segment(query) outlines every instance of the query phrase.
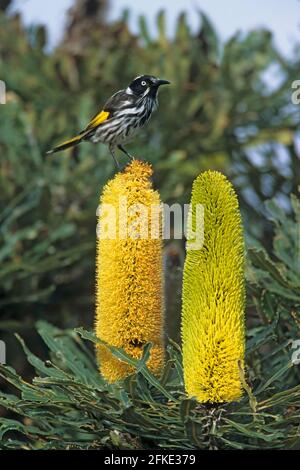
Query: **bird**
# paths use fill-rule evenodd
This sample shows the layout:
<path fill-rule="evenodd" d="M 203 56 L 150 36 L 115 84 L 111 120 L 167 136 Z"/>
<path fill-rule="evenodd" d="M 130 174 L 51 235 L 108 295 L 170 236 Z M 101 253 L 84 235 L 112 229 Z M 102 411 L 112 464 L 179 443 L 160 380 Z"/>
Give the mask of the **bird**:
<path fill-rule="evenodd" d="M 90 141 L 94 143 L 100 142 L 107 145 L 117 168 L 120 169 L 115 153 L 117 148 L 127 155 L 129 159 L 135 158 L 125 149 L 124 144 L 133 138 L 138 131 L 149 121 L 152 113 L 159 103 L 157 97 L 159 86 L 171 83 L 167 80 L 163 80 L 151 75 L 140 75 L 133 79 L 126 89 L 119 90 L 109 98 L 99 113 L 94 116 L 85 128 L 74 137 L 63 142 L 47 152 L 47 154 L 52 154 L 76 146 L 84 141 Z"/>

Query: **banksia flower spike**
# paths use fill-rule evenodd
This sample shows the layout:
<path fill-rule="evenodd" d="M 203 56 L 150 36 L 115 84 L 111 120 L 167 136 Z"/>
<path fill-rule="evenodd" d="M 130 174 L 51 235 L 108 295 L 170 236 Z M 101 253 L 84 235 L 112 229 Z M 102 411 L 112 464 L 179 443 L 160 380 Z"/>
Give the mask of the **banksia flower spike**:
<path fill-rule="evenodd" d="M 143 347 L 148 341 L 153 344 L 147 366 L 158 375 L 163 364 L 164 355 L 163 336 L 163 286 L 162 263 L 162 212 L 159 194 L 152 189 L 150 178 L 152 174 L 151 165 L 135 160 L 122 173 L 118 173 L 105 187 L 100 202 L 100 212 L 98 229 L 96 262 L 97 266 L 96 283 L 96 336 L 109 344 L 123 349 L 134 358 L 141 358 Z M 119 380 L 133 372 L 131 366 L 114 357 L 106 346 L 97 346 L 97 355 L 101 373 L 110 383 Z"/>
<path fill-rule="evenodd" d="M 244 362 L 244 304 L 245 298 L 244 275 L 244 245 L 241 221 L 237 197 L 231 184 L 221 172 L 207 171 L 194 180 L 189 217 L 187 243 L 187 254 L 184 268 L 183 285 L 182 328 L 184 376 L 186 392 L 191 397 L 195 397 L 200 402 L 219 403 L 239 400 L 243 394 L 240 375 Z M 197 207 L 204 210 L 203 217 L 197 219 Z M 196 236 L 198 243 L 194 243 Z"/>

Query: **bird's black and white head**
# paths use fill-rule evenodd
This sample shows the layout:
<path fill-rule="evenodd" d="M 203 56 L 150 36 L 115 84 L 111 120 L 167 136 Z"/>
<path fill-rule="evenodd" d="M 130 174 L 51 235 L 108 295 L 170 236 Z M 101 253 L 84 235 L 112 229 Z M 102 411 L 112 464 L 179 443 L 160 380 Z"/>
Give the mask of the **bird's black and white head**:
<path fill-rule="evenodd" d="M 171 83 L 169 81 L 160 79 L 150 75 L 142 75 L 135 78 L 129 85 L 126 90 L 126 93 L 134 95 L 138 97 L 144 97 L 148 96 L 155 99 L 158 91 L 158 88 L 162 85 Z"/>

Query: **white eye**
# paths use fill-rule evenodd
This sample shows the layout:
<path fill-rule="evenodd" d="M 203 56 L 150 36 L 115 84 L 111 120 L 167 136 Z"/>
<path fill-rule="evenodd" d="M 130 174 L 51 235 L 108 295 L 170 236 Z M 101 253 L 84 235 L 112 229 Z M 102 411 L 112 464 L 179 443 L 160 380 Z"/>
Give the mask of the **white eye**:
<path fill-rule="evenodd" d="M 141 84 L 142 86 L 146 86 L 147 85 L 146 81 L 142 81 Z"/>

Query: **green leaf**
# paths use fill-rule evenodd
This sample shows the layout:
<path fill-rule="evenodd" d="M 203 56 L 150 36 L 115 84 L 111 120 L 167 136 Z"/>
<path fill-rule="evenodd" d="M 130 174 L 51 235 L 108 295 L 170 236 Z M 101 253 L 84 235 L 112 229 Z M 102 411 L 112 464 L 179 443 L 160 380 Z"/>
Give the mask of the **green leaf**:
<path fill-rule="evenodd" d="M 167 398 L 172 401 L 177 401 L 160 383 L 149 370 L 145 365 L 145 362 L 143 358 L 141 360 L 137 360 L 133 358 L 129 355 L 121 348 L 117 348 L 99 339 L 93 334 L 84 330 L 83 328 L 78 328 L 74 330 L 84 338 L 90 340 L 96 344 L 100 344 L 107 347 L 115 357 L 125 362 L 135 368 L 139 372 L 156 388 Z M 146 351 L 147 355 L 149 350 L 147 347 Z M 150 349 L 151 344 L 148 345 Z"/>

